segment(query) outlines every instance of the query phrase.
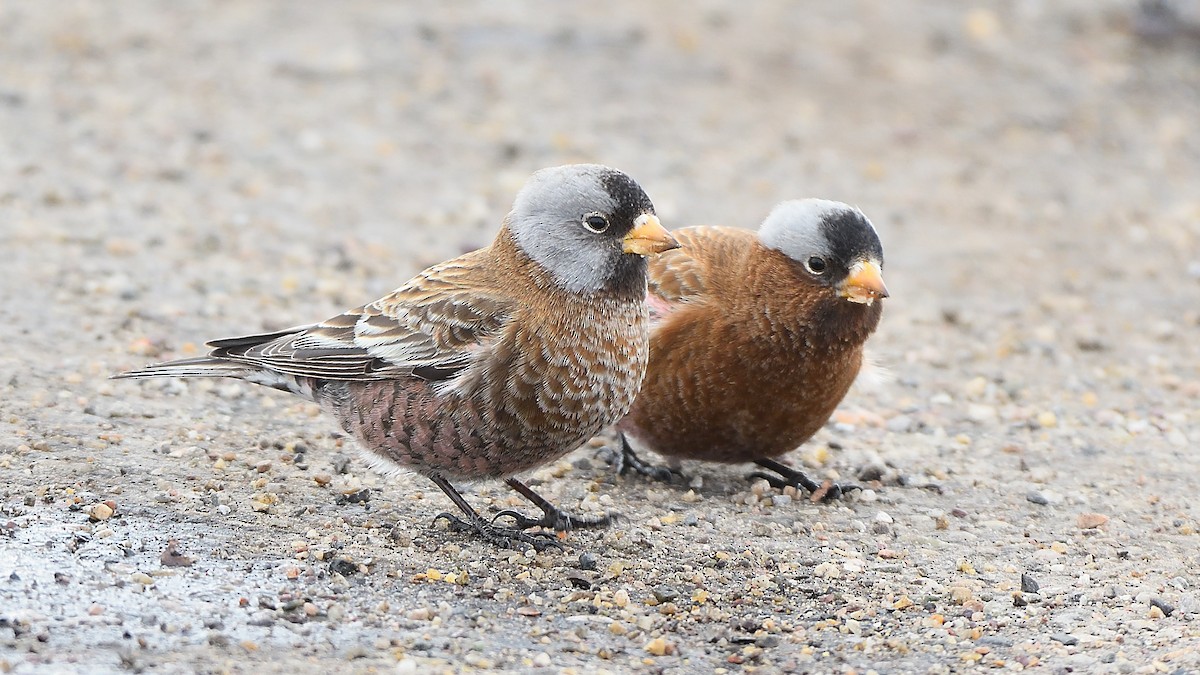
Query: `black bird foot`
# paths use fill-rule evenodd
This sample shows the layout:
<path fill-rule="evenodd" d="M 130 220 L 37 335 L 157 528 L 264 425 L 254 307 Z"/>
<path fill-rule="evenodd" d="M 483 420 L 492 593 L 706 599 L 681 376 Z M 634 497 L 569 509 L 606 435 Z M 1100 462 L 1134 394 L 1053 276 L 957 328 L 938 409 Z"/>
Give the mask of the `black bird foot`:
<path fill-rule="evenodd" d="M 451 500 L 463 512 L 465 519 L 445 511 L 435 517 L 434 522 L 445 518 L 451 531 L 472 534 L 498 547 L 516 550 L 527 550 L 531 548 L 539 552 L 554 547 L 562 548 L 554 532 L 527 533 L 520 529 L 505 527 L 489 522 L 477 513 L 445 478 L 436 474 L 429 477 Z M 521 485 L 527 491 L 536 495 L 526 487 Z"/>
<path fill-rule="evenodd" d="M 613 467 L 617 470 L 618 474 L 624 476 L 632 471 L 651 480 L 670 484 L 675 482 L 676 477 L 683 479 L 684 477 L 678 472 L 667 467 L 655 465 L 644 461 L 634 452 L 626 437 L 622 433 L 621 438 L 621 454 L 614 453 Z"/>
<path fill-rule="evenodd" d="M 480 517 L 464 519 L 448 512 L 443 512 L 434 517 L 434 522 L 445 518 L 450 531 L 474 535 L 497 547 L 515 550 L 525 550 L 529 547 L 538 552 L 553 548 L 563 548 L 553 532 L 540 532 L 528 533 L 520 529 L 501 526 L 488 522 Z"/>
<path fill-rule="evenodd" d="M 515 529 L 522 530 L 535 527 L 547 528 L 557 532 L 563 532 L 576 529 L 602 528 L 608 526 L 616 519 L 616 515 L 611 513 L 596 517 L 574 516 L 561 510 L 518 480 L 512 478 L 505 480 L 507 484 L 531 502 L 544 513 L 540 519 L 532 518 L 514 510 L 504 510 L 494 516 L 492 522 L 502 517 L 512 518 L 515 522 Z"/>
<path fill-rule="evenodd" d="M 754 462 L 774 473 L 756 471 L 749 474 L 748 478 L 753 479 L 757 478 L 765 480 L 774 488 L 781 489 L 790 486 L 808 491 L 814 501 L 833 501 L 839 499 L 850 491 L 863 489 L 859 485 L 847 483 L 843 484 L 828 482 L 824 484 L 819 484 L 801 471 L 770 459 L 759 459 Z"/>
<path fill-rule="evenodd" d="M 587 529 L 608 527 L 616 519 L 612 513 L 597 517 L 585 517 L 572 515 L 552 507 L 550 511 L 545 511 L 541 518 L 533 518 L 511 509 L 499 512 L 492 518 L 492 523 L 503 517 L 514 519 L 514 529 L 523 530 L 535 527 L 547 528 L 556 532 L 562 532 L 578 529 Z"/>

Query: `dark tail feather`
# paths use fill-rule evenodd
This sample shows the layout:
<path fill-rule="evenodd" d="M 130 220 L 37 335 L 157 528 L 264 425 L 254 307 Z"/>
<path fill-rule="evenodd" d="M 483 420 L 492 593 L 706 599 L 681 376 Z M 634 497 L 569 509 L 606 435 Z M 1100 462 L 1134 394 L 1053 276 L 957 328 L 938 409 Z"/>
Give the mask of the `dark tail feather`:
<path fill-rule="evenodd" d="M 264 344 L 285 336 L 292 335 L 314 327 L 314 325 L 298 326 L 271 333 L 255 334 L 207 341 L 207 346 L 222 350 L 234 350 L 240 348 L 249 348 Z"/>
<path fill-rule="evenodd" d="M 308 326 L 302 326 L 272 333 L 248 335 L 210 341 L 206 344 L 215 349 L 209 355 L 160 363 L 110 376 L 110 379 L 129 379 L 159 377 L 232 377 L 245 379 L 269 386 L 278 386 L 279 377 L 253 376 L 258 373 L 269 373 L 262 369 L 224 357 L 232 350 L 243 350 L 269 342 L 280 337 L 304 330 Z"/>
<path fill-rule="evenodd" d="M 315 400 L 314 380 L 306 377 L 298 377 L 218 357 L 206 356 L 155 364 L 110 376 L 110 379 L 127 379 L 169 377 L 230 377 L 269 387 Z"/>
<path fill-rule="evenodd" d="M 230 377 L 241 378 L 248 374 L 249 369 L 246 365 L 223 359 L 205 356 L 155 364 L 109 376 L 112 379 L 124 379 L 162 377 Z"/>

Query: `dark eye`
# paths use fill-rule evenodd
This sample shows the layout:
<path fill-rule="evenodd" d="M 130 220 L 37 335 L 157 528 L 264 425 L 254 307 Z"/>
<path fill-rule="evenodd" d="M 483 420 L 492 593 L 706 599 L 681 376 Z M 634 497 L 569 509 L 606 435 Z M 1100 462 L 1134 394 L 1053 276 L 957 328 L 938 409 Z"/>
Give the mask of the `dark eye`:
<path fill-rule="evenodd" d="M 815 275 L 821 275 L 827 270 L 827 263 L 824 258 L 817 256 L 812 256 L 805 263 L 808 270 Z"/>
<path fill-rule="evenodd" d="M 603 215 L 597 214 L 590 214 L 584 218 L 583 223 L 584 227 L 590 231 L 596 233 L 602 233 L 609 228 L 609 222 Z"/>

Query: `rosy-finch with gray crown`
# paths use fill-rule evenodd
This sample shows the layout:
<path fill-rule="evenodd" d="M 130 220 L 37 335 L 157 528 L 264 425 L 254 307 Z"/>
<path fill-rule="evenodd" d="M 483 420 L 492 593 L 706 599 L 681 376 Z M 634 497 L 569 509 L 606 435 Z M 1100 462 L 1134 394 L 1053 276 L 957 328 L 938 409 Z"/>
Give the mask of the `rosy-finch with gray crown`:
<path fill-rule="evenodd" d="M 563 513 L 512 475 L 555 460 L 618 419 L 629 409 L 642 381 L 647 358 L 646 258 L 679 245 L 657 220 L 651 200 L 629 175 L 601 165 L 569 165 L 536 171 L 520 192 L 492 245 L 429 268 L 387 296 L 320 323 L 275 332 L 213 341 L 208 356 L 169 362 L 119 374 L 117 378 L 218 376 L 238 378 L 314 399 L 359 442 L 372 466 L 386 471 L 404 467 L 428 476 L 464 514 L 464 519 L 443 512 L 455 530 L 472 532 L 498 546 L 542 549 L 556 542 L 553 533 L 524 531 L 537 526 L 558 530 L 607 525 L 609 517 L 586 520 Z M 544 511 L 540 519 L 504 510 L 516 523 L 511 528 L 482 518 L 452 485 L 450 480 L 500 478 Z"/>
<path fill-rule="evenodd" d="M 773 459 L 805 443 L 829 418 L 861 370 L 864 343 L 878 325 L 887 291 L 882 279 L 883 251 L 874 226 L 859 210 L 839 202 L 809 199 L 780 203 L 757 231 L 723 227 L 692 227 L 673 232 L 683 246 L 651 261 L 648 299 L 652 317 L 650 363 L 646 380 L 631 412 L 617 425 L 623 434 L 622 472 L 633 469 L 659 479 L 669 479 L 670 471 L 641 463 L 624 436 L 666 456 L 716 462 L 754 462 L 775 473 L 755 473 L 778 487 L 792 485 L 833 498 L 843 493 L 842 485 L 823 489 L 805 474 Z"/>

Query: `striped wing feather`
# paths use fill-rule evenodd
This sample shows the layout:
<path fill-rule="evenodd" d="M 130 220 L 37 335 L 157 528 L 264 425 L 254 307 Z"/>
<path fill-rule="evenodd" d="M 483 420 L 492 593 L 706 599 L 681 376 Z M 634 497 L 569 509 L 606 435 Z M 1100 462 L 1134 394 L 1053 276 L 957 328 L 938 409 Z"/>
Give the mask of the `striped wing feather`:
<path fill-rule="evenodd" d="M 237 364 L 296 376 L 335 380 L 383 380 L 414 375 L 428 379 L 446 379 L 468 365 L 489 344 L 512 315 L 512 301 L 472 282 L 470 254 L 429 269 L 387 296 L 317 324 L 264 334 L 221 339 L 207 343 L 214 349 L 206 358 L 191 360 L 208 364 Z M 139 371 L 143 374 L 171 374 L 158 365 Z"/>

